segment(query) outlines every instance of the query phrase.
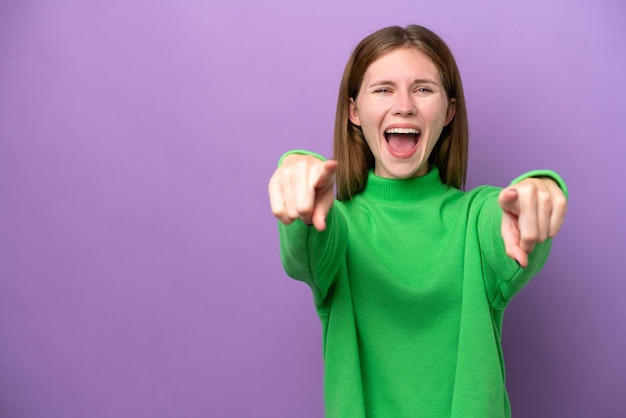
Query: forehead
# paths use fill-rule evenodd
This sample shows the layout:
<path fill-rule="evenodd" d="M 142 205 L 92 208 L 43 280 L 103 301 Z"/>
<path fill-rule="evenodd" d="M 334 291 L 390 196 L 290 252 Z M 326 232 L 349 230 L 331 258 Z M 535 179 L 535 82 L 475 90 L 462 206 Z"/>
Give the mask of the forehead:
<path fill-rule="evenodd" d="M 440 84 L 440 77 L 439 70 L 430 58 L 418 49 L 411 47 L 400 47 L 387 52 L 379 57 L 368 67 L 364 76 L 364 82 L 375 82 L 380 79 L 393 81 L 397 79 L 400 80 L 405 78 L 420 79 L 430 79 Z"/>

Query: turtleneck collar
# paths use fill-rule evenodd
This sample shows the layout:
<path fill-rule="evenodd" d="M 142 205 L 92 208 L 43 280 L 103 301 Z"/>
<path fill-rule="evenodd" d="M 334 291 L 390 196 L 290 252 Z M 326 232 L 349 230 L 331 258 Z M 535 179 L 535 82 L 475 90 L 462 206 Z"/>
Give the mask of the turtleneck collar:
<path fill-rule="evenodd" d="M 419 201 L 439 196 L 446 192 L 451 187 L 442 183 L 439 174 L 438 168 L 432 165 L 429 172 L 423 176 L 406 179 L 392 179 L 380 177 L 374 174 L 373 170 L 370 170 L 366 186 L 361 194 L 364 198 L 392 203 L 407 203 Z"/>

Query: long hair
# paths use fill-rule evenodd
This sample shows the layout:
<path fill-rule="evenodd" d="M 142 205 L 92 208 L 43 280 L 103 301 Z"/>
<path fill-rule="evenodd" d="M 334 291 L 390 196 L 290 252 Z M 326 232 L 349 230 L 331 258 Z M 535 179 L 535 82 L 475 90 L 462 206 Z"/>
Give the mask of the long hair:
<path fill-rule="evenodd" d="M 428 163 L 436 166 L 444 183 L 459 189 L 464 187 L 466 177 L 469 139 L 467 113 L 460 74 L 454 58 L 450 50 L 441 38 L 428 29 L 417 25 L 410 25 L 405 28 L 394 26 L 381 29 L 368 36 L 359 43 L 348 60 L 342 79 L 339 90 L 334 132 L 334 157 L 339 163 L 336 178 L 338 200 L 346 200 L 361 192 L 365 187 L 369 170 L 374 167 L 375 160 L 364 138 L 361 128 L 349 122 L 349 104 L 351 98 L 356 100 L 365 73 L 369 66 L 382 55 L 395 49 L 403 47 L 413 47 L 428 56 L 439 70 L 443 86 L 449 99 L 455 98 L 456 111 L 452 121 L 443 128 L 441 135 L 431 153 Z"/>

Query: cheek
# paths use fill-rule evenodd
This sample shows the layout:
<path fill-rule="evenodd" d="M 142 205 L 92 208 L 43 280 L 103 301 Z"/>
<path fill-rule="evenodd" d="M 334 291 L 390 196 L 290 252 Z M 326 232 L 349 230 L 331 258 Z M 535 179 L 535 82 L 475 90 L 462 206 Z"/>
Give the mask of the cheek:
<path fill-rule="evenodd" d="M 447 115 L 447 107 L 438 107 L 433 109 L 424 117 L 427 117 L 433 127 L 440 127 L 442 128 L 445 124 L 446 119 Z"/>
<path fill-rule="evenodd" d="M 385 113 L 385 108 L 388 107 L 383 100 L 375 100 L 370 98 L 370 100 L 364 100 L 360 102 L 358 107 L 359 111 L 359 116 L 362 122 L 366 121 L 370 124 L 374 123 L 378 123 Z"/>
<path fill-rule="evenodd" d="M 364 135 L 371 136 L 373 140 L 376 135 L 377 138 L 381 123 L 381 119 L 378 114 L 374 112 L 370 109 L 367 110 L 369 111 L 360 113 L 360 117 L 361 125 Z"/>
<path fill-rule="evenodd" d="M 377 147 L 376 148 L 377 141 L 374 139 L 376 138 L 374 133 L 373 132 L 369 132 L 364 130 L 363 132 L 365 140 L 367 144 L 371 150 L 375 150 Z"/>

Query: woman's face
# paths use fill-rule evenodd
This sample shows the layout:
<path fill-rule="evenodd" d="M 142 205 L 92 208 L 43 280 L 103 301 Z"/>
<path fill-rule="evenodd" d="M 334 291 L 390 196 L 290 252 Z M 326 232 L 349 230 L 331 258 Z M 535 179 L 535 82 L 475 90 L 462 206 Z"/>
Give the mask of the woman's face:
<path fill-rule="evenodd" d="M 356 100 L 351 99 L 349 110 L 350 121 L 361 128 L 366 141 L 375 158 L 375 175 L 388 178 L 406 178 L 422 176 L 428 172 L 428 159 L 444 127 L 452 120 L 455 110 L 455 100 L 449 99 L 442 85 L 439 72 L 434 63 L 421 52 L 414 48 L 402 47 L 391 51 L 381 56 L 369 66 L 365 74 Z"/>

